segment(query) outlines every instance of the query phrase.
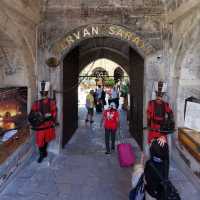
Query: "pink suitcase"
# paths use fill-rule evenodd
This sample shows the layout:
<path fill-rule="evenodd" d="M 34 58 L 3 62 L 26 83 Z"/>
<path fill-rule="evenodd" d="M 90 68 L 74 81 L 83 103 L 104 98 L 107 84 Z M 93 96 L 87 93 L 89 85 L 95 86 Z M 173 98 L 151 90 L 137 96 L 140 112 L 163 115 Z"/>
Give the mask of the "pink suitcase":
<path fill-rule="evenodd" d="M 122 144 L 118 144 L 117 147 L 119 162 L 121 167 L 129 167 L 133 165 L 135 161 L 135 155 L 132 148 L 131 144 L 127 143 L 120 143 Z"/>

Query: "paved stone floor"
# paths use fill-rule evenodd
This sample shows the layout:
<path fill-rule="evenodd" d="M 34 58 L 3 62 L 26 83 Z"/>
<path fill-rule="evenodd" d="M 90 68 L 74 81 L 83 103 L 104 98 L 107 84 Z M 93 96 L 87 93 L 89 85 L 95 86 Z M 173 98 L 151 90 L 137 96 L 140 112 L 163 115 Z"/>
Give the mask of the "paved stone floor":
<path fill-rule="evenodd" d="M 59 156 L 50 154 L 48 158 L 43 163 L 39 164 L 35 161 L 37 157 L 34 157 L 27 166 L 25 166 L 0 195 L 0 200 L 128 200 L 128 193 L 131 188 L 131 176 L 132 168 L 127 169 L 120 168 L 118 162 L 116 152 L 109 155 L 105 155 L 104 136 L 103 130 L 99 125 L 100 119 L 100 115 L 95 115 L 95 124 L 85 126 L 84 119 L 84 112 L 80 112 L 79 129 L 70 142 Z M 176 165 L 172 162 L 170 170 L 170 176 L 179 191 L 183 200 L 199 200 L 199 194 L 183 174 L 177 169 Z M 129 137 L 124 113 L 122 113 L 121 134 L 126 136 L 126 141 L 130 141 L 136 154 L 137 160 L 139 160 L 140 154 L 138 147 L 133 139 Z"/>

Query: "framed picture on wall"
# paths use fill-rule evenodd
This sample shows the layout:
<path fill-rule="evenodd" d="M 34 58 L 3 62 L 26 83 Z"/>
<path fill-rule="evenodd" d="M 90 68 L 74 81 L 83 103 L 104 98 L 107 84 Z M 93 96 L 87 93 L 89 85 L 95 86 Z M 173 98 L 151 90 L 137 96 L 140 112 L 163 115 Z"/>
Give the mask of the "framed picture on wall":
<path fill-rule="evenodd" d="M 2 137 L 4 133 L 10 130 L 12 130 L 21 128 L 27 124 L 27 87 L 8 87 L 4 88 L 0 88 L 0 137 Z"/>
<path fill-rule="evenodd" d="M 194 97 L 190 97 L 185 100 L 184 117 L 185 121 L 184 122 L 184 126 L 191 129 L 196 130 L 194 131 L 200 132 L 200 99 L 198 99 Z"/>

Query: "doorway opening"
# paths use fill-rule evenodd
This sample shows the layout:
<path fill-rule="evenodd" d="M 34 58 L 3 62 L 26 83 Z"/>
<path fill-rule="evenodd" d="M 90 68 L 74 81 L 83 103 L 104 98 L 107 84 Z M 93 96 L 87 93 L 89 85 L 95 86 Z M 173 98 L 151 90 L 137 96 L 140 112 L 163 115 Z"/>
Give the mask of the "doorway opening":
<path fill-rule="evenodd" d="M 93 90 L 94 104 L 94 110 L 96 114 L 102 114 L 103 110 L 109 107 L 109 105 L 114 98 L 112 92 L 113 88 L 116 88 L 117 99 L 120 111 L 122 109 L 126 111 L 130 108 L 130 102 L 128 105 L 129 93 L 129 77 L 125 70 L 117 63 L 105 58 L 101 58 L 94 61 L 89 64 L 80 72 L 79 77 L 78 95 L 79 115 L 79 121 L 84 121 L 86 118 L 86 96 Z M 116 70 L 121 73 L 116 75 Z"/>
<path fill-rule="evenodd" d="M 92 38 L 84 40 L 80 42 L 66 54 L 63 60 L 63 92 L 64 90 L 63 99 L 63 131 L 62 144 L 63 148 L 70 139 L 78 127 L 78 89 L 80 81 L 79 73 L 90 63 L 102 58 L 110 60 L 116 63 L 124 69 L 127 73 L 130 79 L 130 84 L 129 88 L 130 94 L 129 122 L 129 129 L 131 134 L 136 140 L 138 144 L 142 147 L 143 141 L 143 90 L 144 68 L 144 60 L 140 54 L 134 50 L 134 49 L 128 42 L 118 39 L 110 37 L 103 37 L 99 38 Z M 107 72 L 100 67 L 92 71 L 92 76 L 99 74 L 106 76 Z M 117 76 L 113 74 L 113 80 Z M 119 73 L 114 73 L 121 76 L 121 72 Z M 95 80 L 95 85 L 97 84 Z"/>

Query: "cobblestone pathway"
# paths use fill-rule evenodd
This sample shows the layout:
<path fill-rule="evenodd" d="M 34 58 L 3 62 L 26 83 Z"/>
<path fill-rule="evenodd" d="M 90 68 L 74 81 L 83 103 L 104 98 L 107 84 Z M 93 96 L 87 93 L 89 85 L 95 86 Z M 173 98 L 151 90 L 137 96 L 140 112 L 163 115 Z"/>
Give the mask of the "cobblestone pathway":
<path fill-rule="evenodd" d="M 131 188 L 131 175 L 132 169 L 123 169 L 119 167 L 116 151 L 110 155 L 105 155 L 104 138 L 103 129 L 99 127 L 100 116 L 96 115 L 94 124 L 86 126 L 83 119 L 84 113 L 80 113 L 79 127 L 80 127 L 70 142 L 63 151 L 61 155 L 57 156 L 51 154 L 43 163 L 39 164 L 35 161 L 35 156 L 33 159 L 12 181 L 0 195 L 0 200 L 128 200 L 128 193 Z M 188 181 L 186 177 L 179 171 L 173 163 L 171 164 L 170 175 L 180 192 L 183 200 L 197 200 L 198 194 L 197 192 Z M 134 140 L 129 137 L 125 117 L 122 112 L 121 133 L 126 135 L 127 140 L 132 143 L 135 153 L 138 161 L 140 152 Z"/>

